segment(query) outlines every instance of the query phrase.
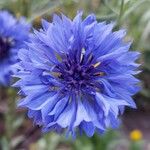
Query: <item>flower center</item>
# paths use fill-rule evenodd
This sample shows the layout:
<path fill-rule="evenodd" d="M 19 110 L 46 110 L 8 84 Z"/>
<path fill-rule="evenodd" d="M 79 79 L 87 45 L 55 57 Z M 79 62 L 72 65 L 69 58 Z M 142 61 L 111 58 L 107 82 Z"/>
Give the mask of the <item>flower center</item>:
<path fill-rule="evenodd" d="M 9 55 L 9 51 L 11 47 L 11 42 L 8 38 L 4 38 L 0 37 L 0 61 L 1 61 L 8 57 Z"/>
<path fill-rule="evenodd" d="M 62 82 L 65 86 L 66 87 L 70 89 L 74 89 L 78 91 L 85 88 L 90 87 L 92 88 L 95 87 L 94 82 L 94 80 L 98 77 L 102 75 L 102 73 L 97 67 L 101 64 L 99 63 L 93 65 L 93 61 L 94 62 L 92 57 L 88 57 L 90 58 L 86 61 L 84 63 L 82 60 L 78 62 L 77 63 L 76 59 L 70 59 L 69 56 L 64 59 L 63 60 L 60 64 L 55 67 L 54 72 L 58 73 L 57 74 L 58 79 Z"/>

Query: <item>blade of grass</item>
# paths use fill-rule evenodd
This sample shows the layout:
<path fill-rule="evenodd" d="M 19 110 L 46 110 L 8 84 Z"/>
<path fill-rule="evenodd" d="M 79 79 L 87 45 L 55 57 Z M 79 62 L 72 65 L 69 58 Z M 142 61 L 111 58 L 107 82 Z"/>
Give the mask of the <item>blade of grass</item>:
<path fill-rule="evenodd" d="M 126 11 L 122 17 L 123 21 L 125 19 L 134 11 L 140 6 L 144 3 L 146 2 L 150 2 L 150 0 L 140 0 L 138 1 L 131 7 Z"/>

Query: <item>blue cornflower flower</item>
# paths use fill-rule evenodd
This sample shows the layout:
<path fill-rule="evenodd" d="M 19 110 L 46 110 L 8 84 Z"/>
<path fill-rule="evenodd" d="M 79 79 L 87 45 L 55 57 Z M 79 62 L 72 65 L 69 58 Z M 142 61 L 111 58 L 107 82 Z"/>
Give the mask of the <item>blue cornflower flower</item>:
<path fill-rule="evenodd" d="M 16 63 L 18 59 L 17 58 L 17 52 L 19 48 L 23 46 L 24 39 L 25 40 L 27 40 L 30 27 L 30 25 L 26 23 L 24 18 L 21 18 L 18 20 L 11 15 L 11 14 L 6 11 L 0 11 L 0 85 L 9 85 L 10 83 L 11 76 L 13 69 L 12 65 Z"/>
<path fill-rule="evenodd" d="M 114 25 L 113 23 L 107 24 L 104 22 L 97 23 L 94 13 L 90 15 L 82 21 L 82 12 L 79 12 L 73 21 L 63 15 L 60 16 L 54 15 L 52 23 L 42 20 L 42 29 L 34 32 L 30 39 L 30 43 L 27 43 L 27 48 L 20 50 L 18 55 L 21 61 L 17 64 L 19 71 L 15 76 L 21 78 L 14 86 L 21 88 L 20 93 L 24 98 L 20 100 L 18 106 L 23 107 L 28 109 L 28 117 L 33 119 L 35 123 L 43 127 L 43 132 L 52 131 L 61 132 L 66 131 L 74 137 L 79 130 L 79 133 L 85 132 L 87 136 L 91 137 L 95 131 L 102 133 L 108 128 L 115 128 L 118 126 L 119 122 L 118 116 L 124 111 L 125 105 L 133 108 L 137 107 L 131 97 L 140 89 L 137 85 L 138 81 L 133 75 L 138 73 L 137 68 L 139 65 L 134 62 L 140 54 L 137 52 L 129 52 L 130 44 L 123 41 L 126 32 L 123 29 L 115 32 L 112 31 Z"/>

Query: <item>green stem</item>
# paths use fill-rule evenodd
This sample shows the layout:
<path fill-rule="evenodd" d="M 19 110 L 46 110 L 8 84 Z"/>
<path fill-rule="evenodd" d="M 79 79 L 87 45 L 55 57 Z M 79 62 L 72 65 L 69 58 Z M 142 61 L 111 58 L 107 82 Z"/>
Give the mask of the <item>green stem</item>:
<path fill-rule="evenodd" d="M 124 0 L 121 0 L 121 4 L 120 11 L 118 18 L 118 24 L 119 26 L 121 22 L 121 18 L 123 14 L 124 10 Z"/>
<path fill-rule="evenodd" d="M 12 125 L 15 118 L 14 119 L 15 114 L 14 116 L 15 110 L 15 91 L 12 89 L 6 89 L 6 90 L 7 101 L 8 109 L 5 115 L 7 116 L 5 116 L 6 120 L 6 125 L 5 123 L 6 129 L 6 134 L 7 140 L 9 144 L 9 148 L 10 147 L 11 139 L 13 134 L 14 128 L 13 130 L 13 125 Z"/>
<path fill-rule="evenodd" d="M 29 17 L 29 11 L 30 13 L 29 9 L 30 11 L 30 1 L 28 0 L 22 0 L 21 3 L 20 7 L 21 5 L 22 7 L 21 11 L 23 16 L 28 17 Z"/>
<path fill-rule="evenodd" d="M 111 10 L 112 12 L 113 13 L 117 15 L 119 15 L 119 12 L 112 7 L 109 3 L 108 0 L 104 0 L 104 4 L 107 8 Z"/>

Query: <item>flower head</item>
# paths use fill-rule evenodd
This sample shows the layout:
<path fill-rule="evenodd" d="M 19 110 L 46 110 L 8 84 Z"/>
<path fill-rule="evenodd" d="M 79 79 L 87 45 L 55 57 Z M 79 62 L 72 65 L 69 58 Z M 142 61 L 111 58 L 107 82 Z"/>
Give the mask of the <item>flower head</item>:
<path fill-rule="evenodd" d="M 11 14 L 6 11 L 0 11 L 0 85 L 8 85 L 10 82 L 10 76 L 12 72 L 12 65 L 16 63 L 18 59 L 17 58 L 17 52 L 19 48 L 23 46 L 24 39 L 25 40 L 27 40 L 30 27 L 29 24 L 25 23 L 25 20 L 22 18 L 18 20 L 11 15 Z"/>
<path fill-rule="evenodd" d="M 119 125 L 118 115 L 121 114 L 126 106 L 136 108 L 135 104 L 131 97 L 134 94 L 138 91 L 137 82 L 139 81 L 132 76 L 137 73 L 136 69 L 138 65 L 134 61 L 138 58 L 139 54 L 138 52 L 129 52 L 130 44 L 123 41 L 125 34 L 124 30 L 114 32 L 112 31 L 114 24 L 106 24 L 106 22 L 97 23 L 95 15 L 91 14 L 82 21 L 82 11 L 72 20 L 63 15 L 61 17 L 54 15 L 52 24 L 44 20 L 41 23 L 43 28 L 33 34 L 26 48 L 19 51 L 19 55 L 20 61 L 18 65 L 20 71 L 15 75 L 21 79 L 14 85 L 21 88 L 20 92 L 24 97 L 21 101 L 20 99 L 18 106 L 27 108 L 29 118 L 33 118 L 35 123 L 42 126 L 44 131 L 51 131 L 62 132 L 65 130 L 73 136 L 79 131 L 80 133 L 85 132 L 88 137 L 92 136 L 95 132 L 102 133 L 109 127 L 115 128 Z"/>
<path fill-rule="evenodd" d="M 143 135 L 141 131 L 136 129 L 137 130 L 133 130 L 130 134 L 130 139 L 133 141 L 138 141 L 142 139 Z"/>

